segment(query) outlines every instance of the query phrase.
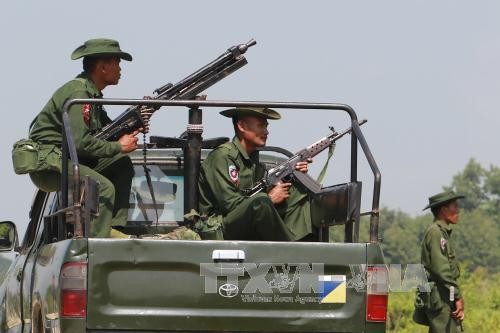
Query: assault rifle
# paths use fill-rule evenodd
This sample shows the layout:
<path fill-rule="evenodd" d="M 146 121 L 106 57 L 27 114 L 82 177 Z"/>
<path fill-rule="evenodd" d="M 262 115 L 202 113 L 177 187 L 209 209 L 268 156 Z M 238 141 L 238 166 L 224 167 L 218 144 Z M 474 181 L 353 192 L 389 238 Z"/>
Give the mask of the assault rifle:
<path fill-rule="evenodd" d="M 268 170 L 262 180 L 261 180 L 252 188 L 243 190 L 243 194 L 250 197 L 266 189 L 270 186 L 275 185 L 281 180 L 290 181 L 295 178 L 298 181 L 313 193 L 317 194 L 321 192 L 322 186 L 308 175 L 295 169 L 296 164 L 299 162 L 306 161 L 315 156 L 333 144 L 339 139 L 352 130 L 351 127 L 339 133 L 336 132 L 333 127 L 329 127 L 332 133 L 324 137 L 307 147 L 301 150 L 289 158 L 278 165 Z M 359 125 L 364 124 L 367 120 L 363 120 L 359 122 Z"/>
<path fill-rule="evenodd" d="M 198 94 L 248 63 L 243 55 L 248 48 L 256 44 L 256 40 L 252 39 L 246 43 L 237 45 L 230 47 L 227 51 L 210 63 L 175 84 L 169 83 L 155 90 L 152 99 L 163 99 L 167 100 L 186 99 L 184 100 L 193 99 Z M 143 121 L 140 112 L 140 106 L 131 106 L 94 136 L 103 140 L 114 141 L 118 140 L 122 135 L 130 133 L 137 129 L 143 127 Z"/>

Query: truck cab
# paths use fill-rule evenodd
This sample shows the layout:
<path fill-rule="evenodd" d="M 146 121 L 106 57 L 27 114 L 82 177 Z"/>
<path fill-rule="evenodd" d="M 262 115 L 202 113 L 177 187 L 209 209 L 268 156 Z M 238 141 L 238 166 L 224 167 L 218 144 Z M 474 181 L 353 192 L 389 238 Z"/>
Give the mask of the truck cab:
<path fill-rule="evenodd" d="M 97 212 L 97 186 L 91 179 L 77 177 L 73 183 L 66 178 L 66 186 L 58 193 L 36 192 L 30 213 L 30 221 L 22 242 L 18 240 L 15 223 L 0 221 L 0 252 L 17 253 L 0 287 L 0 331 L 5 332 L 309 332 L 384 332 L 388 297 L 388 284 L 383 255 L 378 240 L 378 204 L 380 188 L 380 173 L 361 131 L 354 111 L 348 106 L 339 104 L 197 101 L 153 101 L 149 104 L 185 106 L 189 109 L 189 125 L 199 125 L 201 108 L 247 106 L 282 108 L 325 108 L 345 112 L 350 116 L 353 132 L 351 139 L 351 178 L 329 189 L 329 199 L 335 201 L 333 218 L 317 225 L 317 239 L 309 242 L 229 241 L 171 239 L 161 236 L 191 223 L 183 216 L 197 205 L 196 187 L 199 164 L 214 147 L 228 140 L 224 137 L 204 141 L 199 130 L 177 138 L 149 137 L 146 162 L 141 149 L 130 154 L 135 170 L 129 205 L 128 224 L 119 230 L 129 238 L 92 238 L 88 236 L 89 225 Z M 374 173 L 373 210 L 360 213 L 361 181 L 357 179 L 357 146 L 361 147 Z M 261 154 L 261 161 L 269 168 L 285 160 L 292 154 L 283 148 L 267 147 Z M 356 242 L 361 215 L 370 216 L 370 243 Z M 145 104 L 144 100 L 102 100 L 80 99 L 70 103 L 93 103 L 133 105 Z M 344 242 L 330 242 L 329 231 L 333 225 L 344 226 Z M 63 157 L 74 159 L 72 139 L 68 136 L 67 144 L 63 146 Z M 149 168 L 150 186 L 144 168 Z"/>

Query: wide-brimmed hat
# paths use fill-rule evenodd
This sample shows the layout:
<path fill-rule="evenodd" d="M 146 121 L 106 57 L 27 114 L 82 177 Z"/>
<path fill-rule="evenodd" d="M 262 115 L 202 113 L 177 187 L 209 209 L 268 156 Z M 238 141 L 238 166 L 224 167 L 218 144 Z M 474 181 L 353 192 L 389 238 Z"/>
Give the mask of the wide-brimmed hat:
<path fill-rule="evenodd" d="M 97 38 L 99 39 L 92 39 L 88 40 L 82 45 L 75 49 L 71 55 L 71 59 L 74 60 L 87 56 L 96 56 L 100 55 L 105 56 L 117 56 L 123 59 L 128 61 L 132 61 L 132 57 L 129 53 L 123 52 L 120 48 L 118 41 L 111 39 Z"/>
<path fill-rule="evenodd" d="M 423 210 L 443 205 L 447 203 L 458 199 L 465 198 L 465 196 L 456 194 L 454 191 L 447 191 L 440 193 L 433 196 L 429 197 L 429 202 L 428 204 Z"/>
<path fill-rule="evenodd" d="M 220 112 L 221 115 L 232 118 L 237 117 L 245 116 L 249 115 L 261 117 L 268 119 L 276 120 L 281 118 L 281 115 L 276 111 L 272 109 L 268 108 L 256 108 L 238 107 L 235 108 L 224 110 Z"/>

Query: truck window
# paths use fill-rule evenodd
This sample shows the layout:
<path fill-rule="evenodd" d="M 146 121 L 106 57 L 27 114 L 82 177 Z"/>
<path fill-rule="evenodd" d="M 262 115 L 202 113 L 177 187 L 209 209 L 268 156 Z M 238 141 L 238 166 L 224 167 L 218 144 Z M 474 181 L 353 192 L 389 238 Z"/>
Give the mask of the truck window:
<path fill-rule="evenodd" d="M 182 163 L 178 163 L 178 158 L 183 155 L 181 150 L 166 150 L 159 155 L 165 159 L 157 164 L 149 164 L 148 166 L 155 197 L 159 220 L 158 225 L 176 225 L 184 220 L 184 180 L 183 167 Z M 134 161 L 134 167 L 135 175 L 132 181 L 128 215 L 128 225 L 149 225 L 156 222 L 156 218 L 155 207 L 152 198 L 150 189 L 146 178 L 142 161 L 142 156 L 137 155 Z M 266 153 L 261 155 L 261 162 L 268 168 L 274 166 L 281 161 L 284 160 L 282 156 L 274 156 Z M 202 155 L 202 161 L 208 152 L 207 150 Z"/>
<path fill-rule="evenodd" d="M 183 221 L 184 209 L 184 179 L 182 171 L 159 165 L 149 165 L 152 188 L 154 192 L 159 220 L 158 224 L 174 224 Z M 132 182 L 129 204 L 128 223 L 134 225 L 150 224 L 156 221 L 155 206 L 153 202 L 151 192 L 145 174 L 144 169 L 142 165 L 134 165 L 135 175 Z"/>
<path fill-rule="evenodd" d="M 27 228 L 23 239 L 22 246 L 22 252 L 32 247 L 33 244 L 36 237 L 36 233 L 43 221 L 43 216 L 49 215 L 56 203 L 56 196 L 54 192 L 50 193 L 46 193 L 42 191 L 38 191 L 34 199 L 30 213 L 30 221 Z"/>

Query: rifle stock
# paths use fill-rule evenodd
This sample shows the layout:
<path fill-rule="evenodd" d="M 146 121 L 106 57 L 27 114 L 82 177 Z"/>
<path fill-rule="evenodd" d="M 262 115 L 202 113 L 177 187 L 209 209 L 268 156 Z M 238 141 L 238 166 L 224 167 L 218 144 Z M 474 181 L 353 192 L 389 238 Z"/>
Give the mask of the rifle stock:
<path fill-rule="evenodd" d="M 252 39 L 248 42 L 230 47 L 227 51 L 213 61 L 209 63 L 175 84 L 168 83 L 161 87 L 154 90 L 154 94 L 153 99 L 163 99 L 167 100 L 186 99 L 193 99 L 200 93 L 237 70 L 247 64 L 247 60 L 243 55 L 250 47 L 256 44 L 256 40 Z M 140 112 L 140 106 L 131 106 L 95 135 L 95 137 L 103 140 L 114 141 L 118 140 L 122 135 L 130 133 L 142 127 L 143 123 Z"/>

